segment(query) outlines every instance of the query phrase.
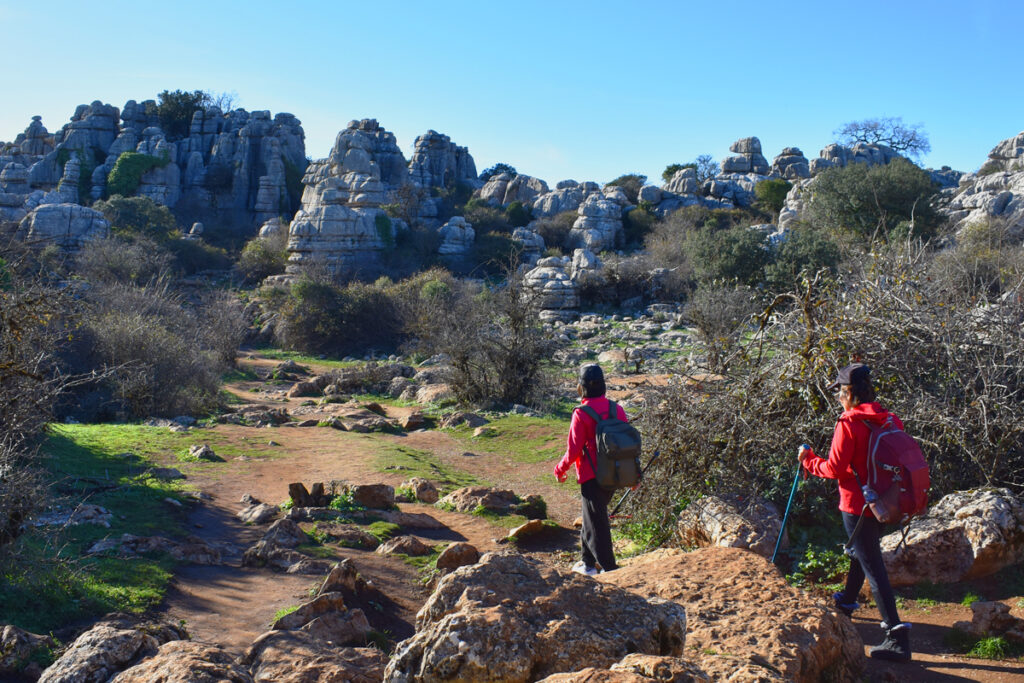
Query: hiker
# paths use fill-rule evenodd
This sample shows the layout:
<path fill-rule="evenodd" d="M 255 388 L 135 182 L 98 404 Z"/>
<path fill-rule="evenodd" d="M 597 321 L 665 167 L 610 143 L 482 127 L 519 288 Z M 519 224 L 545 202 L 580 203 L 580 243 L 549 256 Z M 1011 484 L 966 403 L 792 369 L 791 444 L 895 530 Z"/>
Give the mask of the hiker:
<path fill-rule="evenodd" d="M 573 410 L 565 453 L 554 468 L 554 474 L 559 482 L 565 482 L 570 465 L 575 465 L 577 480 L 581 487 L 582 503 L 581 560 L 572 567 L 573 571 L 590 576 L 617 569 L 612 544 L 607 506 L 613 494 L 598 484 L 594 467 L 597 448 L 596 437 L 596 422 L 582 410 Z M 583 406 L 591 407 L 601 418 L 608 419 L 611 402 L 605 397 L 606 385 L 602 369 L 597 364 L 589 364 L 581 367 L 577 388 Z M 625 411 L 616 404 L 617 417 L 624 422 L 628 421 Z"/>
<path fill-rule="evenodd" d="M 840 496 L 839 506 L 847 535 L 857 535 L 851 539 L 851 563 L 844 590 L 833 595 L 836 609 L 849 616 L 860 606 L 856 601 L 866 577 L 882 618 L 885 637 L 882 643 L 870 649 L 870 657 L 892 661 L 908 661 L 911 656 L 909 641 L 910 624 L 900 621 L 894 594 L 883 561 L 880 546 L 882 525 L 865 505 L 865 498 L 857 479 L 867 482 L 868 464 L 868 448 L 871 431 L 865 422 L 882 425 L 890 415 L 876 400 L 869 367 L 859 362 L 840 369 L 836 380 L 829 388 L 834 390 L 843 410 L 836 426 L 827 459 L 816 456 L 812 449 L 802 445 L 797 451 L 802 467 L 815 476 L 838 480 Z M 903 425 L 897 416 L 892 415 L 894 423 L 902 430 Z"/>

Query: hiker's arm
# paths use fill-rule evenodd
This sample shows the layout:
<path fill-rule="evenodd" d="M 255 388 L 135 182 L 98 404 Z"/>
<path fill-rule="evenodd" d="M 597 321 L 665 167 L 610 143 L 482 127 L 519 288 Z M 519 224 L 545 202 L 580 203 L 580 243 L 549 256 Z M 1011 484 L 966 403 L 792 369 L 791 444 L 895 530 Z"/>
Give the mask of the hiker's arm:
<path fill-rule="evenodd" d="M 629 422 L 628 418 L 622 406 L 617 403 L 616 402 L 617 414 L 618 419 L 624 422 Z"/>
<path fill-rule="evenodd" d="M 564 455 L 555 466 L 554 475 L 560 480 L 567 475 L 569 469 L 579 458 L 582 453 L 585 436 L 579 411 L 573 411 L 567 441 L 567 447 Z"/>
<path fill-rule="evenodd" d="M 836 479 L 847 476 L 850 471 L 850 464 L 853 458 L 854 442 L 850 424 L 845 420 L 840 420 L 836 426 L 829 453 L 828 459 L 813 457 L 813 452 L 808 452 L 802 461 L 803 466 L 812 474 L 821 478 Z"/>

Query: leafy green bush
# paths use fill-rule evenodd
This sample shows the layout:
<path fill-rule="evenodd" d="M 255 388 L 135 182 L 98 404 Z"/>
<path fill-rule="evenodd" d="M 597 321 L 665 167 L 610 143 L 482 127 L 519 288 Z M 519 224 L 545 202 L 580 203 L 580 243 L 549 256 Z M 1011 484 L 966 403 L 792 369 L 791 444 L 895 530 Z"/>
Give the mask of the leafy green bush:
<path fill-rule="evenodd" d="M 270 237 L 256 237 L 246 243 L 241 252 L 236 268 L 246 282 L 258 282 L 269 276 L 284 273 L 286 268 L 288 256 L 286 245 L 287 239 L 286 234 L 283 230 L 278 236 Z"/>
<path fill-rule="evenodd" d="M 483 234 L 478 233 L 474 243 L 472 261 L 482 267 L 485 272 L 497 273 L 508 264 L 519 248 L 518 243 L 514 242 L 507 233 L 493 231 Z"/>
<path fill-rule="evenodd" d="M 765 279 L 768 285 L 777 291 L 787 291 L 795 288 L 801 275 L 809 273 L 812 277 L 820 268 L 835 271 L 840 261 L 840 248 L 833 238 L 825 231 L 806 225 L 799 225 L 786 231 L 784 239 L 773 248 L 770 262 L 765 267 Z"/>
<path fill-rule="evenodd" d="M 530 222 L 532 217 L 530 210 L 522 202 L 517 200 L 509 204 L 506 208 L 506 213 L 512 228 L 525 226 Z"/>
<path fill-rule="evenodd" d="M 688 168 L 694 168 L 696 171 L 697 165 L 696 163 L 688 163 L 684 164 L 674 163 L 667 166 L 662 173 L 661 176 L 664 183 L 668 183 L 678 171 Z"/>
<path fill-rule="evenodd" d="M 493 176 L 506 173 L 514 177 L 518 175 L 516 169 L 509 164 L 500 162 L 486 169 L 479 175 L 479 180 L 486 182 Z"/>
<path fill-rule="evenodd" d="M 194 113 L 211 104 L 211 95 L 204 91 L 198 90 L 191 92 L 179 90 L 171 91 L 165 90 L 158 95 L 156 111 L 162 129 L 170 141 L 188 137 Z"/>
<path fill-rule="evenodd" d="M 170 159 L 166 151 L 161 158 L 134 152 L 124 152 L 118 158 L 107 179 L 106 196 L 118 195 L 129 198 L 135 194 L 145 173 L 155 168 L 168 166 Z"/>
<path fill-rule="evenodd" d="M 158 242 L 163 242 L 171 238 L 177 229 L 174 217 L 166 206 L 159 205 L 148 197 L 126 197 L 116 194 L 104 201 L 95 202 L 93 208 L 101 212 L 111 224 L 114 232 L 130 235 L 143 235 Z"/>
<path fill-rule="evenodd" d="M 636 204 L 638 201 L 638 195 L 640 190 L 646 182 L 648 176 L 635 173 L 630 173 L 618 177 L 606 184 L 621 187 L 631 203 Z"/>
<path fill-rule="evenodd" d="M 544 240 L 546 247 L 559 249 L 560 251 L 564 249 L 573 225 L 579 216 L 576 210 L 563 211 L 551 217 L 540 218 L 536 221 L 533 228 Z"/>
<path fill-rule="evenodd" d="M 683 242 L 683 248 L 697 278 L 702 281 L 735 281 L 743 284 L 756 285 L 763 279 L 764 269 L 769 260 L 769 254 L 766 248 L 764 237 L 761 233 L 744 226 L 739 226 L 718 231 L 707 226 L 687 235 Z"/>
<path fill-rule="evenodd" d="M 193 274 L 204 271 L 216 271 L 229 269 L 232 265 L 232 260 L 224 248 L 211 245 L 200 239 L 175 238 L 167 240 L 164 244 L 165 248 L 173 254 L 178 267 L 184 274 Z"/>
<path fill-rule="evenodd" d="M 759 206 L 777 216 L 784 204 L 786 196 L 793 185 L 784 179 L 777 178 L 775 179 L 767 179 L 759 182 L 755 187 L 755 195 L 757 198 Z"/>
<path fill-rule="evenodd" d="M 641 205 L 623 214 L 623 225 L 626 245 L 641 245 L 647 234 L 651 232 L 659 221 L 658 217 L 650 210 L 650 207 Z"/>
<path fill-rule="evenodd" d="M 786 577 L 790 583 L 800 586 L 808 586 L 820 583 L 831 583 L 839 581 L 848 573 L 850 566 L 850 558 L 840 549 L 818 547 L 807 545 L 804 550 L 803 556 L 795 564 L 793 572 Z"/>
<path fill-rule="evenodd" d="M 887 240 L 900 223 L 913 224 L 909 231 L 914 238 L 931 238 L 942 219 L 930 202 L 937 189 L 929 174 L 906 159 L 898 158 L 888 164 L 871 166 L 861 163 L 854 163 L 842 168 L 831 168 L 818 175 L 811 187 L 811 196 L 807 204 L 808 217 L 812 224 L 835 231 L 851 233 L 863 241 Z"/>
<path fill-rule="evenodd" d="M 511 232 L 513 227 L 507 212 L 500 208 L 491 206 L 475 197 L 464 206 L 463 215 L 466 221 L 471 224 L 478 235 L 490 232 Z"/>

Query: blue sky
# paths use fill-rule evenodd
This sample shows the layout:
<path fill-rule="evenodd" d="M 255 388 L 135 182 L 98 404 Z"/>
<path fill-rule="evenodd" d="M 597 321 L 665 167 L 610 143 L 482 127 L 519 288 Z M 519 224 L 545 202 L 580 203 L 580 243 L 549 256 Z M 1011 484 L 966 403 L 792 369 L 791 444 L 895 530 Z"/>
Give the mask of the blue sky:
<path fill-rule="evenodd" d="M 408 158 L 416 136 L 433 128 L 470 149 L 479 171 L 500 161 L 553 183 L 566 178 L 604 182 L 631 171 L 657 179 L 665 166 L 708 153 L 720 160 L 737 137 L 758 136 L 769 161 L 785 146 L 799 146 L 810 158 L 833 139 L 832 132 L 844 122 L 876 116 L 901 116 L 906 123 L 922 123 L 933 145 L 924 165 L 976 170 L 995 143 L 1024 130 L 1024 92 L 1015 76 L 1024 62 L 1018 45 L 1024 5 L 1020 0 L 813 2 L 532 2 L 347 2 L 168 2 L 151 11 L 136 2 L 0 2 L 5 63 L 0 111 L 0 140 L 12 140 L 37 113 L 52 133 L 66 123 L 78 104 L 99 100 L 121 107 L 129 99 L 150 99 L 166 88 L 237 93 L 237 106 L 295 114 L 303 122 L 308 157 L 326 157 L 338 131 L 351 119 L 373 117 L 394 134 Z"/>

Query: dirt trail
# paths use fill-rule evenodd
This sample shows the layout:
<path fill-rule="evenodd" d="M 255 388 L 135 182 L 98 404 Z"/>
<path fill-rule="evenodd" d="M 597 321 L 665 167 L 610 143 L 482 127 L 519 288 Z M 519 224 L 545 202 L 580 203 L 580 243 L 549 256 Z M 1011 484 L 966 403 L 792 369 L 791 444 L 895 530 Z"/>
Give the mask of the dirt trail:
<path fill-rule="evenodd" d="M 222 550 L 226 564 L 217 567 L 181 566 L 162 608 L 168 618 L 185 621 L 195 640 L 219 644 L 238 654 L 269 626 L 277 610 L 304 602 L 319 579 L 240 567 L 241 553 L 261 536 L 265 527 L 244 526 L 236 518 L 244 493 L 269 503 L 279 503 L 287 498 L 287 484 L 341 479 L 356 483 L 385 483 L 396 485 L 407 478 L 402 472 L 380 472 L 375 465 L 379 453 L 374 444 L 400 445 L 429 452 L 443 463 L 520 494 L 540 493 L 548 504 L 548 515 L 566 528 L 521 550 L 557 563 L 570 564 L 578 539 L 570 524 L 579 514 L 578 486 L 555 484 L 549 463 L 524 464 L 433 429 L 401 435 L 374 434 L 372 439 L 353 439 L 330 428 L 258 428 L 218 424 L 217 433 L 238 447 L 275 442 L 270 456 L 236 459 L 214 472 L 199 470 L 189 474 L 189 483 L 211 497 L 189 516 L 190 531 Z M 1024 683 L 1024 664 L 964 658 L 951 655 L 944 639 L 954 621 L 971 619 L 969 608 L 944 603 L 934 608 L 901 608 L 902 618 L 915 624 L 913 634 L 914 662 L 903 666 L 867 661 L 866 681 L 963 681 Z M 412 635 L 415 614 L 429 595 L 418 570 L 400 560 L 363 550 L 333 547 L 335 559 L 350 558 L 364 576 L 372 581 L 388 602 L 361 605 L 374 627 L 396 641 Z M 430 515 L 446 527 L 438 530 L 403 529 L 429 543 L 465 540 L 484 552 L 502 547 L 495 541 L 508 531 L 476 516 L 448 512 L 424 505 L 400 505 L 403 511 Z M 247 402 L 296 411 L 306 399 L 286 399 L 281 392 L 256 391 L 263 383 L 238 381 L 227 387 Z M 867 646 L 880 641 L 877 611 L 864 609 L 853 620 Z M 619 390 L 609 392 L 616 399 L 628 398 L 639 383 L 664 384 L 666 376 L 609 380 Z M 271 367 L 277 362 L 257 357 L 242 361 L 243 367 Z M 390 417 L 408 413 L 412 408 L 387 408 Z M 306 406 L 302 417 L 317 417 L 316 409 Z"/>

